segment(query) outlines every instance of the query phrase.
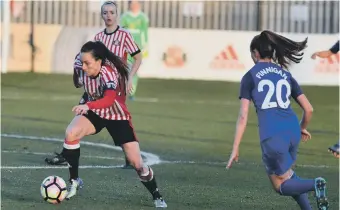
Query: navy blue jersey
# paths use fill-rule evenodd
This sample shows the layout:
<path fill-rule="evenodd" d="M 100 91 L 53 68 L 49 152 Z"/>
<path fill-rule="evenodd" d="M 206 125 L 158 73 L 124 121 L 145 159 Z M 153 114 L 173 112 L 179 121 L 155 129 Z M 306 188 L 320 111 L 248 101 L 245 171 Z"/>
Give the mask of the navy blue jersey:
<path fill-rule="evenodd" d="M 331 49 L 330 47 L 330 51 L 334 54 L 338 53 L 339 51 L 339 41 L 335 43 L 332 47 Z"/>
<path fill-rule="evenodd" d="M 253 101 L 258 117 L 260 139 L 263 140 L 271 137 L 281 132 L 289 131 L 300 129 L 298 118 L 291 107 L 291 98 L 297 99 L 298 96 L 302 94 L 302 91 L 296 80 L 293 78 L 290 72 L 284 70 L 279 66 L 273 63 L 263 62 L 259 62 L 243 76 L 241 83 L 239 99 L 244 98 Z"/>

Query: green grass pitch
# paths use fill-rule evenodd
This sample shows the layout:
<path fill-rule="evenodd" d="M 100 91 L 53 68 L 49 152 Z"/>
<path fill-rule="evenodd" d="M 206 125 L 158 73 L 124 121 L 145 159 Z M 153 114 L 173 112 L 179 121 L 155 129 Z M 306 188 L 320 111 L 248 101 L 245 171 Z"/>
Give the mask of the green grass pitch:
<path fill-rule="evenodd" d="M 137 101 L 127 103 L 133 116 L 133 122 L 143 151 L 154 154 L 161 159 L 161 163 L 153 166 L 159 186 L 167 202 L 170 209 L 229 209 L 233 210 L 244 209 L 298 209 L 297 204 L 289 197 L 281 197 L 273 191 L 261 162 L 256 113 L 252 106 L 248 126 L 240 148 L 240 160 L 229 170 L 224 169 L 231 150 L 236 120 L 239 108 L 238 94 L 239 84 L 224 82 L 188 81 L 141 79 L 137 95 Z M 44 162 L 45 154 L 62 149 L 62 143 L 56 140 L 63 140 L 66 127 L 74 115 L 70 109 L 79 102 L 82 91 L 73 87 L 71 75 L 2 74 L 1 107 L 1 127 L 2 131 L 1 148 L 2 153 L 1 157 L 1 206 L 3 210 L 68 209 L 90 210 L 97 209 L 153 209 L 151 198 L 139 181 L 134 171 L 114 168 L 124 163 L 122 151 L 82 144 L 81 150 L 81 165 L 89 167 L 80 169 L 80 176 L 84 179 L 85 187 L 75 198 L 57 205 L 47 204 L 40 196 L 39 188 L 43 179 L 50 175 L 58 175 L 68 180 L 68 170 L 64 168 L 48 168 Z M 339 87 L 316 87 L 304 86 L 303 90 L 312 102 L 315 112 L 309 128 L 313 138 L 308 142 L 301 144 L 295 170 L 299 176 L 307 178 L 322 176 L 328 181 L 328 193 L 331 209 L 339 209 L 339 177 L 338 160 L 327 152 L 327 147 L 334 144 L 339 138 Z M 103 130 L 99 135 L 87 137 L 82 141 L 113 145 L 107 131 Z M 6 134 L 20 135 L 21 139 L 3 136 Z M 43 141 L 40 137 L 49 137 L 57 141 Z M 309 196 L 315 210 L 316 208 L 314 197 Z M 294 103 L 294 108 L 301 116 L 301 110 Z"/>

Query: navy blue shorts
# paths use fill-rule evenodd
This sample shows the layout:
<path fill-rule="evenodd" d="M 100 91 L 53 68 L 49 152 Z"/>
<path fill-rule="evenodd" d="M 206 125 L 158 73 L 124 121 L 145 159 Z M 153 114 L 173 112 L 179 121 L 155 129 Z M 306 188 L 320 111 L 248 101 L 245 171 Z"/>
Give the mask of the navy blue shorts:
<path fill-rule="evenodd" d="M 262 159 L 266 169 L 267 173 L 270 175 L 274 174 L 280 176 L 287 172 L 292 166 L 296 160 L 298 148 L 301 138 L 301 132 L 285 132 L 263 140 L 261 142 L 262 155 Z"/>

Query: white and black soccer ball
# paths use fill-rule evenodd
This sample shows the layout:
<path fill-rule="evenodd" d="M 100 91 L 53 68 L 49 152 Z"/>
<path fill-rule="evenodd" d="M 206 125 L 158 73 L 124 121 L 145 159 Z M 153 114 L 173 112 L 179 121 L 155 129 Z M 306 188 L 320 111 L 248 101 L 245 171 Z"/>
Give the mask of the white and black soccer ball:
<path fill-rule="evenodd" d="M 64 180 L 61 177 L 57 176 L 50 176 L 46 178 L 45 178 L 42 183 L 40 189 L 41 194 L 44 200 L 48 202 L 53 204 L 57 204 L 64 200 L 67 194 L 66 184 Z"/>

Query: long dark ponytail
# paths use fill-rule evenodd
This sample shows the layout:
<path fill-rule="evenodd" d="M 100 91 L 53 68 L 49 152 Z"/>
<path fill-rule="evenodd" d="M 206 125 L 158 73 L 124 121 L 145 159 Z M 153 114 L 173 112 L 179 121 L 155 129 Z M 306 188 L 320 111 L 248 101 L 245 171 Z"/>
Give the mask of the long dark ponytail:
<path fill-rule="evenodd" d="M 114 68 L 116 68 L 121 77 L 125 80 L 129 79 L 128 78 L 129 73 L 127 64 L 120 59 L 121 58 L 117 56 L 112 53 L 102 42 L 98 41 L 92 42 L 94 41 L 89 41 L 82 46 L 81 51 L 82 52 L 91 52 L 95 60 L 97 60 L 101 59 L 102 61 L 102 65 L 106 64 L 111 66 Z"/>
<path fill-rule="evenodd" d="M 256 49 L 259 53 L 261 58 L 269 58 L 280 65 L 287 70 L 291 61 L 295 63 L 299 63 L 302 59 L 304 53 L 302 52 L 307 46 L 307 42 L 308 38 L 301 42 L 296 42 L 289 39 L 285 37 L 268 30 L 263 30 L 261 34 L 254 37 L 252 41 L 250 47 L 251 52 Z"/>

